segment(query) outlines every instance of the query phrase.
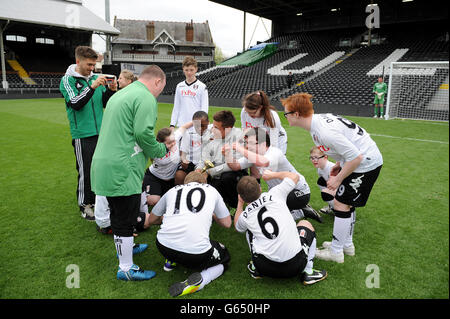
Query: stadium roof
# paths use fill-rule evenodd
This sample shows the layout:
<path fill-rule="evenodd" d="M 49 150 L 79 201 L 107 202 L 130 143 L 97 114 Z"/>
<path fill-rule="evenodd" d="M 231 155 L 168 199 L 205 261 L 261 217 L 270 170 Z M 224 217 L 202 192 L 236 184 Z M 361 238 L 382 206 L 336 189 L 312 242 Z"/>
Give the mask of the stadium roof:
<path fill-rule="evenodd" d="M 365 8 L 372 0 L 368 0 L 363 1 L 359 0 L 208 0 L 217 3 L 265 18 L 272 20 L 276 20 L 285 17 L 294 15 L 306 17 L 324 17 L 325 19 L 330 16 L 330 11 L 339 11 L 340 14 L 347 14 L 350 12 L 357 12 L 365 15 Z M 448 18 L 448 2 L 445 0 L 413 0 L 402 4 L 410 8 L 416 8 L 416 11 L 420 11 L 429 12 L 430 8 L 436 12 L 443 12 Z M 402 3 L 402 0 L 373 0 L 372 2 L 376 3 L 384 9 L 387 8 L 391 10 L 398 10 Z M 427 16 L 424 12 L 424 18 Z"/>
<path fill-rule="evenodd" d="M 349 5 L 357 3 L 365 3 L 364 1 L 358 0 L 342 0 L 338 1 L 328 0 L 208 0 L 214 2 L 253 14 L 257 16 L 272 20 L 277 18 L 296 14 L 300 12 L 306 13 L 313 13 L 316 15 L 322 11 L 329 13 L 330 9 L 337 6 Z M 367 4 L 371 1 L 367 0 Z"/>
<path fill-rule="evenodd" d="M 83 6 L 81 0 L 0 0 L 0 20 L 6 20 L 27 23 L 81 30 L 113 35 L 117 35 L 121 32 Z"/>

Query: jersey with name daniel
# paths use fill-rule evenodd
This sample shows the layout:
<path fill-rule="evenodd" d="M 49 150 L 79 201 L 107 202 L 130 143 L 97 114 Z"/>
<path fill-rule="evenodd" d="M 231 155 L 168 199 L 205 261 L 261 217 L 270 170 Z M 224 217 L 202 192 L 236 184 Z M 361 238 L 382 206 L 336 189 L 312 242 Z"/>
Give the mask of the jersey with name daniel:
<path fill-rule="evenodd" d="M 174 106 L 172 112 L 170 124 L 171 125 L 179 127 L 191 121 L 194 113 L 198 111 L 203 111 L 208 113 L 209 105 L 209 101 L 207 88 L 204 83 L 197 79 L 197 80 L 189 84 L 185 81 L 181 82 L 177 85 L 175 93 Z M 193 128 L 189 129 L 193 131 Z"/>
<path fill-rule="evenodd" d="M 229 217 L 229 211 L 224 202 L 222 197 L 214 187 L 210 185 L 193 182 L 188 184 L 176 186 L 169 190 L 152 209 L 152 213 L 158 216 L 164 216 L 162 224 L 157 234 L 157 238 L 160 243 L 165 246 L 172 249 L 192 254 L 200 254 L 208 251 L 211 247 L 209 236 L 213 212 L 219 219 Z"/>
<path fill-rule="evenodd" d="M 271 109 L 271 113 L 274 121 L 275 126 L 274 128 L 268 127 L 267 123 L 263 117 L 257 118 L 253 118 L 248 115 L 244 108 L 242 108 L 241 115 L 241 121 L 242 129 L 244 130 L 257 127 L 265 129 L 269 133 L 270 141 L 270 145 L 277 147 L 282 150 L 283 154 L 286 154 L 287 144 L 287 134 L 281 123 L 280 119 L 277 112 Z"/>
<path fill-rule="evenodd" d="M 374 169 L 383 164 L 383 158 L 376 144 L 371 138 L 369 134 L 362 128 L 348 119 L 328 113 L 329 114 L 314 114 L 312 118 L 310 133 L 315 144 L 321 151 L 331 157 L 335 160 L 340 162 L 341 168 L 345 163 L 353 160 L 361 154 L 363 155 L 363 159 L 358 167 L 353 171 L 359 173 L 363 173 Z"/>
<path fill-rule="evenodd" d="M 153 162 L 149 169 L 152 174 L 157 177 L 164 180 L 169 180 L 174 178 L 175 174 L 180 162 L 180 155 L 179 146 L 180 140 L 183 135 L 181 133 L 179 129 L 174 132 L 174 136 L 176 144 L 171 151 L 167 152 L 165 156 L 161 158 L 157 158 L 153 159 Z"/>
<path fill-rule="evenodd" d="M 274 172 L 294 172 L 298 174 L 300 178 L 295 188 L 300 191 L 304 195 L 310 193 L 310 189 L 308 184 L 304 176 L 298 172 L 292 164 L 288 160 L 281 150 L 271 145 L 263 156 L 269 161 L 269 166 L 265 167 L 257 167 L 261 175 L 263 175 L 264 170 L 268 169 Z M 279 179 L 273 179 L 266 182 L 269 189 L 273 188 L 283 181 Z M 238 161 L 242 168 L 247 168 L 249 165 L 249 160 L 244 157 L 240 159 Z"/>
<path fill-rule="evenodd" d="M 235 227 L 237 231 L 242 232 L 249 230 L 254 236 L 252 243 L 254 253 L 261 254 L 272 261 L 279 262 L 283 262 L 288 260 L 295 256 L 302 248 L 296 225 L 286 204 L 286 199 L 289 193 L 294 189 L 295 185 L 291 179 L 285 178 L 281 183 L 267 192 L 262 194 L 256 201 L 248 204 L 244 211 L 240 215 Z"/>

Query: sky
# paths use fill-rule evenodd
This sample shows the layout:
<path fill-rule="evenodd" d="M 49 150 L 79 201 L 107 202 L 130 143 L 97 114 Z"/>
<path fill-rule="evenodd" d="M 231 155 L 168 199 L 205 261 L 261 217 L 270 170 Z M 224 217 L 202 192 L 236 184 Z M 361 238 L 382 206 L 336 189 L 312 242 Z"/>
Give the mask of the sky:
<path fill-rule="evenodd" d="M 115 16 L 120 19 L 190 22 L 191 19 L 197 23 L 208 21 L 213 39 L 215 43 L 222 51 L 226 57 L 230 57 L 243 50 L 243 11 L 238 10 L 205 0 L 167 0 L 163 1 L 159 0 L 110 0 L 110 22 L 112 26 Z M 256 41 L 263 41 L 269 39 L 271 32 L 271 21 L 266 19 L 262 19 L 258 21 L 258 16 L 247 14 L 246 21 L 246 47 L 256 44 Z M 101 18 L 105 19 L 105 0 L 83 0 L 83 5 Z M 93 35 L 93 48 L 98 51 L 102 52 L 106 49 L 104 41 L 99 35 Z"/>

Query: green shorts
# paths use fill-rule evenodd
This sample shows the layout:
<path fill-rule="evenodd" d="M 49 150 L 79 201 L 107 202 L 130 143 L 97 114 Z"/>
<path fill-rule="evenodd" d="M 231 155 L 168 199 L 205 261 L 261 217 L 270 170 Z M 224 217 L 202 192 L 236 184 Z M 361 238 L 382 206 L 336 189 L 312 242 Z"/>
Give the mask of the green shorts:
<path fill-rule="evenodd" d="M 374 103 L 375 104 L 383 104 L 384 106 L 384 95 L 385 97 L 384 93 L 383 95 L 380 99 L 377 94 L 376 96 L 375 94 Z"/>

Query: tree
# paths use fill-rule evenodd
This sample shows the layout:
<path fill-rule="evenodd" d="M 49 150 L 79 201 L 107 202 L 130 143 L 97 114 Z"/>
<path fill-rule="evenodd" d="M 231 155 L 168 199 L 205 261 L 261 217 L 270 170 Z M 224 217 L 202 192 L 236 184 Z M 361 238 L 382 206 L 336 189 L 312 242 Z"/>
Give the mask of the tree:
<path fill-rule="evenodd" d="M 216 45 L 215 46 L 214 60 L 216 65 L 220 64 L 222 62 L 228 58 L 229 57 L 226 57 L 221 49 L 221 48 Z"/>

